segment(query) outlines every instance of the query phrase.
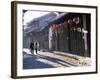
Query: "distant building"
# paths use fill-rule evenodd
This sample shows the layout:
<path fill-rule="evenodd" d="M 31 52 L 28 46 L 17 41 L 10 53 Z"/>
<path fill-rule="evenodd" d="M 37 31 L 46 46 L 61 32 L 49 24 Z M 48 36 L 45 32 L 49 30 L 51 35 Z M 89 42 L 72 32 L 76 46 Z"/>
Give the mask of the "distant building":
<path fill-rule="evenodd" d="M 58 13 L 54 12 L 50 12 L 52 13 L 49 13 L 45 15 L 38 18 L 34 19 L 26 25 L 24 26 L 23 27 L 24 31 L 23 29 L 23 47 L 25 48 L 29 48 L 31 40 L 32 41 L 33 40 L 34 41 L 38 40 L 40 42 L 40 46 L 41 48 L 45 48 L 48 49 L 49 45 L 48 35 L 49 31 L 48 29 L 49 27 L 50 22 L 52 22 L 58 15 Z"/>

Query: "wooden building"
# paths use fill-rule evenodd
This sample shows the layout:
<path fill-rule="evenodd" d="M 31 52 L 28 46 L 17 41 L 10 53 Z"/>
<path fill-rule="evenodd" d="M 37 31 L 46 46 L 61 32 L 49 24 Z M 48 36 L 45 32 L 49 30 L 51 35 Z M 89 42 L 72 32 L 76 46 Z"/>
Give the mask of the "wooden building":
<path fill-rule="evenodd" d="M 74 13 L 69 13 L 52 22 L 50 26 L 49 35 L 49 49 L 54 50 L 66 52 L 73 54 L 76 54 L 82 56 L 86 56 L 90 57 L 91 56 L 90 51 L 90 42 L 91 24 L 90 26 L 91 22 L 90 20 L 91 15 L 90 14 Z"/>

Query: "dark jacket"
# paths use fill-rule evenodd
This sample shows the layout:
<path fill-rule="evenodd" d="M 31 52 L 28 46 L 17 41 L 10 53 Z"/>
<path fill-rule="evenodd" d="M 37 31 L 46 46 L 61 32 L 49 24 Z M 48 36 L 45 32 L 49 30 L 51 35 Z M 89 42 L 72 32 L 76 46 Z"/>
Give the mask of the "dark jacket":
<path fill-rule="evenodd" d="M 33 50 L 34 50 L 34 43 L 31 43 L 30 45 L 30 49 Z"/>

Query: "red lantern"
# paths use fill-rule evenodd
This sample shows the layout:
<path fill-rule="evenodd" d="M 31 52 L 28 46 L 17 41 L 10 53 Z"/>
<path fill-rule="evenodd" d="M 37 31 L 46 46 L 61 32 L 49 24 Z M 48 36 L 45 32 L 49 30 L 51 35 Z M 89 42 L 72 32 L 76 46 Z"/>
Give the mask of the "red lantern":
<path fill-rule="evenodd" d="M 72 25 L 73 24 L 73 20 L 71 19 L 69 19 L 68 22 L 68 24 Z"/>
<path fill-rule="evenodd" d="M 68 25 L 68 22 L 66 21 L 63 22 L 65 23 L 63 24 Z"/>
<path fill-rule="evenodd" d="M 51 28 L 52 28 L 52 31 L 56 31 L 58 27 L 57 26 L 56 24 L 53 24 Z"/>
<path fill-rule="evenodd" d="M 60 28 L 59 27 L 58 23 L 56 26 L 56 29 Z"/>
<path fill-rule="evenodd" d="M 60 29 L 60 25 L 58 23 L 57 25 L 57 29 Z"/>
<path fill-rule="evenodd" d="M 68 24 L 67 20 L 66 22 L 65 20 L 63 24 L 65 28 Z"/>
<path fill-rule="evenodd" d="M 61 24 L 60 22 L 59 26 L 62 30 L 63 27 L 62 22 Z"/>
<path fill-rule="evenodd" d="M 74 19 L 73 17 L 73 22 L 77 24 L 79 24 L 80 20 L 79 17 L 75 17 Z"/>

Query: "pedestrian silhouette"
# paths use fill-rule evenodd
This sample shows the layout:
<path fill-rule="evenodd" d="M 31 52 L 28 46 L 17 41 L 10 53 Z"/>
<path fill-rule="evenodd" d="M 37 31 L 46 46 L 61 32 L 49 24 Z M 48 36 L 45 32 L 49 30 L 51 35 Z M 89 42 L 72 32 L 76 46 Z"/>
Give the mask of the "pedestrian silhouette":
<path fill-rule="evenodd" d="M 35 43 L 31 42 L 30 47 L 31 53 L 34 54 L 34 44 Z"/>
<path fill-rule="evenodd" d="M 35 53 L 38 54 L 39 46 L 39 42 L 37 41 L 33 43 L 35 44 L 34 45 Z"/>

